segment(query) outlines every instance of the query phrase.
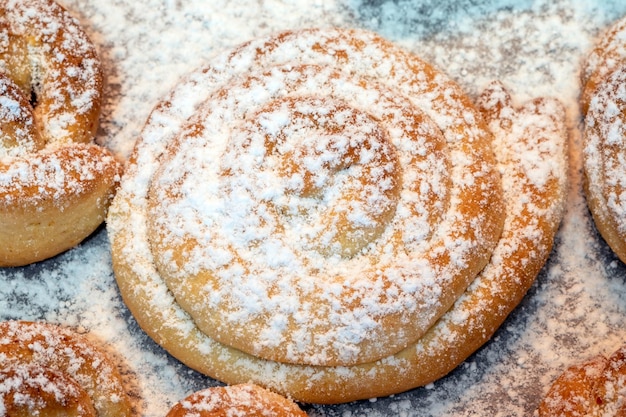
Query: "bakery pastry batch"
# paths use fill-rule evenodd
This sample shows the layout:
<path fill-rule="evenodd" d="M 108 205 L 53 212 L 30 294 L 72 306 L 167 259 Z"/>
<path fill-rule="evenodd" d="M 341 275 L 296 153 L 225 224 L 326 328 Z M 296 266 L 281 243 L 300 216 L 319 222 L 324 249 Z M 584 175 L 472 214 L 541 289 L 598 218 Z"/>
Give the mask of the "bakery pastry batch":
<path fill-rule="evenodd" d="M 492 83 L 475 101 L 437 68 L 375 34 L 357 29 L 312 29 L 288 31 L 246 43 L 222 53 L 186 77 L 153 109 L 124 169 L 109 151 L 94 143 L 104 83 L 96 50 L 71 14 L 51 0 L 2 0 L 0 55 L 2 134 L 0 145 L 0 266 L 25 265 L 49 258 L 78 244 L 106 218 L 115 276 L 123 300 L 144 331 L 182 363 L 226 384 L 194 393 L 174 405 L 167 416 L 244 414 L 306 416 L 296 403 L 337 403 L 394 394 L 427 384 L 447 374 L 489 339 L 527 292 L 549 256 L 563 213 L 567 190 L 567 137 L 564 109 L 556 99 L 540 98 L 519 104 L 499 81 Z M 10 320 L 0 324 L 0 409 L 11 415 L 55 415 L 61 408 L 71 415 L 125 416 L 136 413 L 117 366 L 95 341 L 59 325 Z M 616 63 L 625 56 L 621 21 L 598 43 L 584 67 L 581 106 L 585 115 L 585 189 L 597 227 L 621 259 L 624 242 L 620 174 L 623 162 L 620 133 L 623 77 Z M 564 392 L 581 388 L 592 401 L 575 400 L 580 407 L 594 401 L 612 411 L 625 409 L 623 353 L 568 370 L 548 393 L 538 412 L 548 416 L 569 408 Z M 588 382 L 591 376 L 610 376 L 612 385 Z"/>

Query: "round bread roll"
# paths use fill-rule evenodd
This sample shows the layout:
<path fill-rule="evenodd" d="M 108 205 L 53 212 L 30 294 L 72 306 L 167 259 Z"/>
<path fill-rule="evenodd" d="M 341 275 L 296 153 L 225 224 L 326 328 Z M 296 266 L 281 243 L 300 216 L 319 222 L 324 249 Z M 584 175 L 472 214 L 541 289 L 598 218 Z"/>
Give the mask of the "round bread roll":
<path fill-rule="evenodd" d="M 175 405 L 165 417 L 224 417 L 233 416 L 264 417 L 307 417 L 306 413 L 300 409 L 296 403 L 280 395 L 253 384 L 242 384 L 233 386 L 217 387 L 212 387 L 193 393 Z"/>
<path fill-rule="evenodd" d="M 425 62 L 367 31 L 310 29 L 252 41 L 222 55 L 181 82 L 153 111 L 137 144 L 107 219 L 116 278 L 125 302 L 144 330 L 176 357 L 193 368 L 229 384 L 252 382 L 302 402 L 335 403 L 392 394 L 429 383 L 449 372 L 489 338 L 523 296 L 547 258 L 562 214 L 567 164 L 563 108 L 555 101 L 542 99 L 517 109 L 501 86 L 492 86 L 481 106 L 491 125 L 491 131 L 480 111 L 454 82 Z"/>
<path fill-rule="evenodd" d="M 26 415 L 57 416 L 60 410 L 68 415 L 124 417 L 132 415 L 132 408 L 119 371 L 109 358 L 105 352 L 85 337 L 68 328 L 43 322 L 6 321 L 0 324 L 0 378 L 3 382 L 0 386 L 1 402 L 10 416 Z"/>
<path fill-rule="evenodd" d="M 149 121 L 129 165 L 122 196 L 109 220 L 114 240 L 120 224 L 126 230 L 125 205 L 139 203 L 129 210 L 142 215 L 142 228 L 121 239 L 124 245 L 140 238 L 149 245 L 147 259 L 183 308 L 206 335 L 249 354 L 281 362 L 320 365 L 347 365 L 370 362 L 401 350 L 425 332 L 457 298 L 486 263 L 501 232 L 503 217 L 500 182 L 491 150 L 491 136 L 476 108 L 457 86 L 425 62 L 368 33 L 311 31 L 284 35 L 244 45 L 193 76 L 174 93 L 199 101 L 179 127 L 170 122 L 163 128 Z M 415 103 L 396 91 L 405 85 L 413 87 Z M 326 61 L 335 59 L 344 50 L 344 71 Z M 384 70 L 397 74 L 383 85 L 384 76 L 375 73 Z M 126 258 L 114 244 L 115 258 Z M 190 88 L 199 90 L 193 99 L 187 95 Z M 361 60 L 371 53 L 369 65 Z M 161 107 L 175 107 L 167 100 Z"/>
<path fill-rule="evenodd" d="M 3 99 L 0 103 L 0 222 L 0 266 L 19 266 L 46 259 L 73 247 L 95 230 L 103 221 L 122 172 L 121 165 L 109 151 L 92 143 L 98 124 L 102 95 L 103 82 L 99 59 L 94 47 L 75 19 L 63 8 L 51 0 L 2 0 L 0 20 L 0 93 Z"/>
<path fill-rule="evenodd" d="M 626 346 L 623 346 L 608 358 L 602 355 L 594 357 L 583 363 L 574 365 L 565 370 L 553 383 L 538 409 L 540 417 L 584 417 L 588 416 L 607 417 L 614 417 L 626 415 Z"/>

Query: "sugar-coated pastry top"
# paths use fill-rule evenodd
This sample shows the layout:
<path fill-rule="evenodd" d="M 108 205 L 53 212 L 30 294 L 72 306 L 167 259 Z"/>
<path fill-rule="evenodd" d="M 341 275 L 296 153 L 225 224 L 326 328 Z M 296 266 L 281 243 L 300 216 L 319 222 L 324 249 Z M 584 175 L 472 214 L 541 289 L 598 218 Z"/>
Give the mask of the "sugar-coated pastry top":
<path fill-rule="evenodd" d="M 581 104 L 584 114 L 583 166 L 585 177 L 584 185 L 588 204 L 596 225 L 602 236 L 622 261 L 626 261 L 626 203 L 624 198 L 626 166 L 626 135 L 624 111 L 626 105 L 626 17 L 614 23 L 598 40 L 596 46 L 586 59 L 583 74 L 583 93 L 581 97 Z"/>
<path fill-rule="evenodd" d="M 608 357 L 598 355 L 584 362 L 570 366 L 553 382 L 539 406 L 539 417 L 618 417 L 626 414 L 626 346 L 622 346 Z"/>
<path fill-rule="evenodd" d="M 453 302 L 486 263 L 500 233 L 503 219 L 500 184 L 491 147 L 491 136 L 477 110 L 457 84 L 425 62 L 369 32 L 344 30 L 312 30 L 279 34 L 272 38 L 253 41 L 219 56 L 205 70 L 193 75 L 162 108 L 177 119 L 167 120 L 158 107 L 141 136 L 108 223 L 113 240 L 124 225 L 118 218 L 132 203 L 146 228 L 135 228 L 123 255 L 139 269 L 153 263 L 182 307 L 206 333 L 225 344 L 255 355 L 283 362 L 323 365 L 349 365 L 374 361 L 402 350 L 427 330 Z M 137 249 L 136 241 L 149 241 L 149 253 Z"/>
<path fill-rule="evenodd" d="M 25 415 L 54 415 L 55 410 L 75 408 L 78 413 L 82 408 L 85 413 L 76 415 L 96 415 L 100 417 L 124 417 L 132 415 L 132 407 L 119 370 L 101 347 L 84 336 L 69 328 L 44 322 L 6 321 L 0 323 L 0 394 L 4 407 L 16 407 L 5 411 L 10 415 L 21 412 Z M 23 383 L 16 386 L 16 380 Z"/>
<path fill-rule="evenodd" d="M 154 110 L 145 126 L 108 218 L 114 269 L 122 297 L 144 330 L 176 357 L 195 369 L 228 383 L 255 382 L 302 401 L 328 403 L 392 394 L 429 383 L 449 372 L 491 336 L 529 288 L 547 258 L 563 212 L 567 165 L 563 106 L 555 100 L 539 100 L 517 109 L 502 87 L 492 89 L 482 107 L 492 123 L 493 136 L 479 110 L 459 88 L 437 69 L 373 34 L 359 30 L 313 29 L 283 33 L 250 42 L 220 55 L 182 81 Z M 364 246 L 345 250 L 342 241 L 356 231 L 356 222 L 370 226 Z M 369 197 L 380 205 L 341 219 L 346 207 L 357 207 Z M 326 221 L 341 225 L 320 244 L 315 240 Z M 381 150 L 375 158 L 370 152 L 356 153 L 351 143 Z M 506 201 L 501 201 L 500 178 L 507 183 Z M 341 134 L 357 131 L 354 139 L 343 140 Z M 352 190 L 364 182 L 369 193 Z M 332 220 L 318 220 L 318 208 Z M 394 211 L 386 221 L 388 203 Z M 366 182 L 372 177 L 389 181 Z"/>
<path fill-rule="evenodd" d="M 93 417 L 97 415 L 88 393 L 74 380 L 63 373 L 35 365 L 15 364 L 3 365 L 0 369 L 0 412 L 4 416 L 20 417 L 33 416 L 43 417 L 59 415 Z"/>
<path fill-rule="evenodd" d="M 258 417 L 307 417 L 306 413 L 300 409 L 296 403 L 280 395 L 253 384 L 242 384 L 230 386 L 207 388 L 189 395 L 174 406 L 165 417 L 233 417 L 237 416 Z"/>
<path fill-rule="evenodd" d="M 604 82 L 603 80 L 614 70 L 622 66 L 626 57 L 626 39 L 624 39 L 624 35 L 626 28 L 626 18 L 621 18 L 615 22 L 608 28 L 602 32 L 594 47 L 584 60 L 580 78 L 582 87 L 580 97 L 582 112 L 586 114 L 593 98 L 599 86 Z M 597 102 L 597 98 L 593 100 Z"/>
<path fill-rule="evenodd" d="M 2 12 L 0 19 L 0 69 L 20 87 L 28 99 L 35 102 L 35 113 L 41 124 L 39 128 L 45 143 L 90 142 L 97 129 L 103 83 L 100 61 L 94 46 L 76 19 L 53 0 L 1 0 L 0 5 Z"/>

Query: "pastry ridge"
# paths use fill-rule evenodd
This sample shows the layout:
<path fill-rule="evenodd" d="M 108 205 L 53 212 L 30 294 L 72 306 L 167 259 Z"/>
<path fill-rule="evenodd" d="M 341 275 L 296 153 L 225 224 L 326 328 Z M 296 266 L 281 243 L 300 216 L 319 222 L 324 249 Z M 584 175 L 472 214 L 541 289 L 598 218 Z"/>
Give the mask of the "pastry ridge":
<path fill-rule="evenodd" d="M 215 417 L 235 415 L 277 417 L 307 417 L 306 413 L 300 409 L 296 403 L 280 395 L 276 394 L 257 385 L 251 384 L 239 384 L 239 385 L 212 387 L 195 392 L 186 397 L 171 408 L 166 417 Z"/>
<path fill-rule="evenodd" d="M 103 350 L 84 336 L 67 327 L 44 322 L 14 321 L 0 322 L 0 378 L 6 381 L 23 381 L 20 386 L 15 387 L 13 383 L 4 384 L 0 394 L 6 407 L 15 406 L 15 409 L 7 409 L 7 414 L 23 412 L 27 415 L 59 415 L 59 410 L 72 415 L 121 417 L 133 415 L 131 404 L 118 369 Z"/>
<path fill-rule="evenodd" d="M 0 148 L 0 266 L 21 266 L 52 257 L 76 245 L 96 229 L 104 220 L 106 212 L 122 173 L 122 164 L 106 149 L 93 143 L 97 127 L 102 97 L 103 79 L 99 58 L 94 47 L 77 21 L 63 8 L 52 0 L 2 0 L 0 4 L 0 32 L 5 40 L 0 47 L 0 89 L 4 99 L 0 106 L 0 128 L 3 133 Z"/>
<path fill-rule="evenodd" d="M 622 18 L 614 23 L 597 41 L 595 47 L 588 56 L 583 66 L 583 93 L 581 97 L 581 106 L 584 118 L 583 145 L 583 170 L 584 176 L 583 185 L 588 205 L 596 227 L 608 245 L 622 261 L 626 261 L 626 206 L 623 201 L 624 183 L 620 180 L 626 172 L 624 139 L 626 135 L 623 128 L 624 119 L 623 112 L 626 102 L 623 91 L 626 80 L 626 43 L 623 38 L 625 33 L 626 18 Z"/>

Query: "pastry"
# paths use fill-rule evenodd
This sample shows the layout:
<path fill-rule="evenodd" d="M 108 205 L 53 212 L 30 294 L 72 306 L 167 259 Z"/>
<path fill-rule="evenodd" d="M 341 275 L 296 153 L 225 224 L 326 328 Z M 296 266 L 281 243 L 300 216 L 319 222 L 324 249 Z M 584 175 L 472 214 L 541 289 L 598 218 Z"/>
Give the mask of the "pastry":
<path fill-rule="evenodd" d="M 329 366 L 370 362 L 402 350 L 427 330 L 462 292 L 487 261 L 501 230 L 502 216 L 500 186 L 490 147 L 491 137 L 475 109 L 459 88 L 425 63 L 368 34 L 305 32 L 245 45 L 190 80 L 178 92 L 188 101 L 187 88 L 203 89 L 205 99 L 171 138 L 152 138 L 153 130 L 166 134 L 179 127 L 172 122 L 162 127 L 149 121 L 126 174 L 124 191 L 109 219 L 115 262 L 129 263 L 130 257 L 145 256 L 180 304 L 206 334 L 220 342 L 253 355 L 281 362 Z M 341 57 L 359 67 L 366 41 L 374 44 L 372 61 L 379 62 L 388 57 L 397 63 L 397 82 L 409 83 L 429 106 L 425 111 L 373 78 L 358 77 L 358 67 L 351 73 L 315 62 L 332 57 L 332 48 L 350 48 L 352 56 Z M 128 215 L 139 214 L 146 231 L 120 236 L 116 231 L 127 228 Z M 273 61 L 286 58 L 298 48 L 309 48 L 295 65 Z M 136 238 L 150 244 L 145 255 L 132 248 Z M 181 189 L 204 190 L 192 199 Z M 254 65 L 244 73 L 243 61 Z M 161 108 L 176 107 L 167 100 Z"/>
<path fill-rule="evenodd" d="M 0 128 L 3 137 L 0 142 L 0 266 L 24 265 L 51 257 L 76 245 L 101 224 L 121 174 L 121 164 L 109 151 L 93 143 L 101 105 L 103 80 L 99 60 L 94 47 L 76 21 L 62 7 L 50 0 L 2 0 L 0 20 L 0 89 L 3 99 L 0 105 Z"/>
<path fill-rule="evenodd" d="M 424 385 L 446 374 L 484 343 L 519 301 L 548 256 L 562 211 L 566 172 L 563 111 L 558 103 L 547 99 L 515 110 L 501 87 L 492 87 L 483 107 L 492 122 L 498 148 L 482 113 L 454 82 L 428 64 L 368 31 L 311 29 L 253 41 L 217 57 L 211 65 L 191 74 L 153 111 L 138 142 L 107 220 L 116 278 L 126 304 L 148 334 L 187 365 L 231 385 L 251 381 L 302 402 L 331 403 L 387 395 Z M 503 202 L 500 171 L 514 196 Z M 517 212 L 504 210 L 519 201 L 520 192 L 528 204 Z M 509 155 L 505 141 L 512 141 L 516 154 Z M 538 160 L 518 156 L 524 150 Z M 495 147 L 501 152 L 501 161 L 494 158 Z M 502 233 L 509 237 L 496 247 Z"/>
<path fill-rule="evenodd" d="M 622 261 L 626 261 L 626 205 L 624 197 L 624 185 L 623 180 L 626 170 L 624 138 L 624 117 L 623 112 L 625 105 L 624 89 L 626 77 L 626 67 L 624 61 L 626 44 L 623 40 L 625 19 L 614 24 L 598 42 L 598 46 L 592 52 L 588 58 L 583 72 L 584 92 L 581 99 L 584 115 L 583 157 L 584 187 L 588 205 L 598 230 L 607 243 Z"/>
<path fill-rule="evenodd" d="M 587 113 L 590 103 L 598 88 L 609 73 L 622 65 L 626 56 L 626 43 L 623 38 L 626 27 L 626 18 L 622 18 L 614 23 L 602 34 L 594 47 L 583 63 L 583 67 L 581 71 L 581 82 L 582 86 L 581 99 L 581 106 L 583 114 Z"/>
<path fill-rule="evenodd" d="M 75 415 L 120 417 L 133 415 L 130 400 L 125 390 L 120 373 L 105 352 L 85 337 L 68 328 L 43 322 L 8 321 L 0 323 L 0 381 L 0 396 L 8 415 L 58 415 L 59 407 L 66 412 L 76 412 Z"/>
<path fill-rule="evenodd" d="M 146 255 L 182 307 L 210 337 L 251 354 L 276 361 L 317 365 L 348 365 L 372 361 L 401 350 L 421 335 L 451 304 L 486 263 L 501 230 L 502 217 L 500 185 L 490 147 L 491 138 L 478 113 L 459 88 L 428 65 L 368 34 L 305 32 L 245 45 L 199 74 L 201 80 L 189 79 L 175 94 L 187 95 L 189 88 L 206 90 L 204 101 L 172 138 L 152 138 L 153 130 L 179 129 L 172 121 L 162 128 L 149 120 L 141 143 L 132 157 L 124 189 L 109 220 L 116 261 Z M 394 53 L 399 81 L 413 82 L 417 97 L 421 89 L 431 115 L 375 80 L 336 70 L 333 66 L 316 64 L 316 58 L 333 57 L 331 48 L 350 48 L 355 57 L 343 58 L 357 66 L 366 42 L 372 41 L 375 63 Z M 119 236 L 117 224 L 127 229 L 126 209 L 144 217 L 145 235 Z M 130 255 L 134 240 L 145 238 L 150 253 Z M 295 65 L 272 62 L 309 47 Z M 195 200 L 176 189 L 204 189 Z M 250 62 L 259 71 L 243 73 L 242 61 Z M 167 101 L 159 106 L 165 109 L 177 106 Z"/>
<path fill-rule="evenodd" d="M 289 417 L 307 417 L 306 413 L 299 408 L 293 401 L 253 384 L 243 384 L 234 386 L 212 387 L 193 393 L 175 405 L 165 417 L 214 417 L 238 416 Z"/>
<path fill-rule="evenodd" d="M 97 416 L 96 412 L 87 393 L 77 382 L 60 372 L 38 366 L 21 364 L 0 367 L 0 410 L 3 416 L 19 417 L 38 416 L 42 417 L 62 415 L 67 416 Z"/>
<path fill-rule="evenodd" d="M 608 358 L 602 355 L 594 357 L 583 363 L 570 366 L 554 381 L 538 409 L 540 417 L 614 417 L 626 415 L 626 346 L 619 349 Z"/>

